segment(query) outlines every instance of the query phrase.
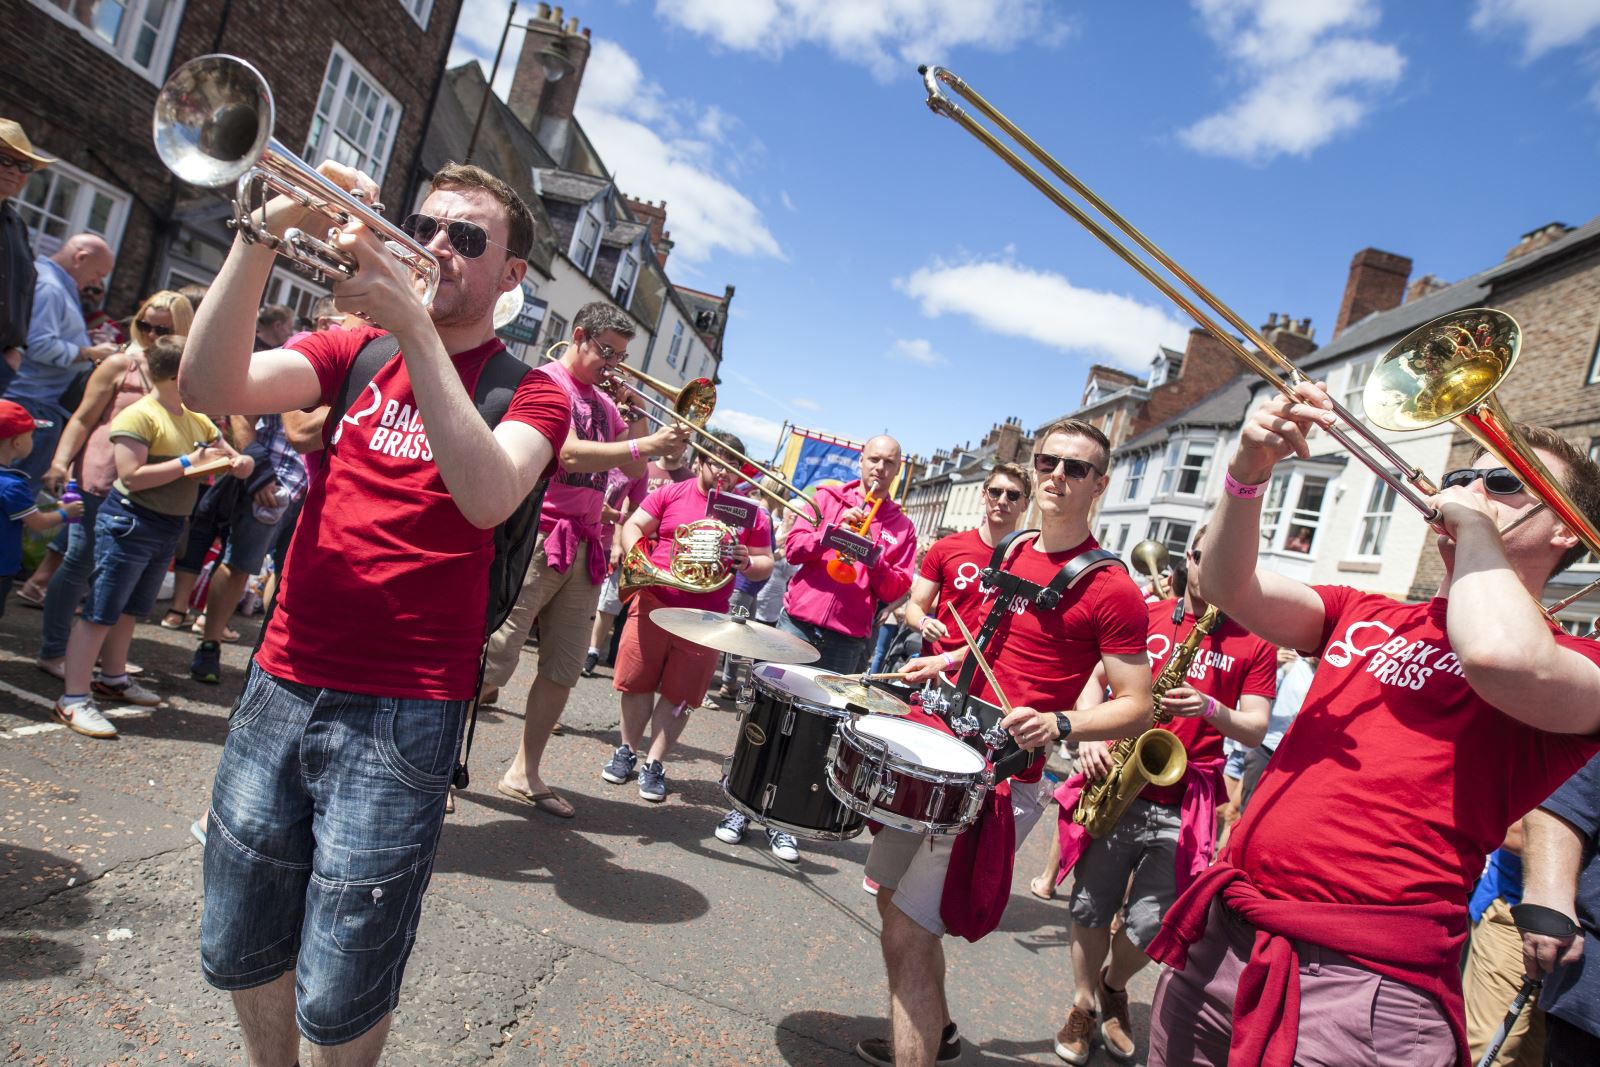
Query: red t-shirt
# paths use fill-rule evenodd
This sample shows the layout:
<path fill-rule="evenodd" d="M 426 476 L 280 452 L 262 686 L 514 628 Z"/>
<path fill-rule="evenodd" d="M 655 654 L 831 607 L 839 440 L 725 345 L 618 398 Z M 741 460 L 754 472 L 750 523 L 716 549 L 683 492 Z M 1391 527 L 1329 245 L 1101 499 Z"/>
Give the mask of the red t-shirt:
<path fill-rule="evenodd" d="M 1195 691 L 1212 697 L 1228 707 L 1237 709 L 1243 696 L 1256 695 L 1270 700 L 1276 695 L 1276 647 L 1226 618 L 1203 639 L 1187 671 L 1186 684 Z M 1158 676 L 1173 651 L 1193 630 L 1198 618 L 1188 612 L 1176 626 L 1171 622 L 1176 599 L 1168 599 L 1148 605 L 1149 632 L 1146 646 L 1151 662 L 1153 677 Z M 1190 760 L 1219 759 L 1224 758 L 1224 737 L 1208 720 L 1198 717 L 1177 718 L 1159 726 L 1179 736 Z M 1146 786 L 1140 796 L 1152 802 L 1171 805 L 1182 803 L 1186 781 L 1182 779 L 1168 787 Z"/>
<path fill-rule="evenodd" d="M 301 684 L 372 695 L 453 700 L 470 699 L 484 637 L 493 531 L 472 526 L 456 507 L 435 464 L 404 361 L 397 357 L 384 366 L 338 425 L 337 436 L 309 490 L 284 568 L 274 614 L 256 658 L 266 671 Z M 313 333 L 293 345 L 314 367 L 321 385 L 321 403 L 335 402 L 360 347 L 381 332 L 366 328 Z M 565 393 L 544 374 L 530 373 L 515 392 L 505 418 L 532 426 L 558 451 L 567 433 L 568 409 Z M 497 339 L 451 358 L 470 394 L 487 359 L 504 346 Z"/>
<path fill-rule="evenodd" d="M 1105 565 L 1091 572 L 1064 593 L 1056 609 L 1046 612 L 1026 601 L 1015 601 L 1001 620 L 984 654 L 1013 707 L 1028 706 L 1042 711 L 1063 712 L 1071 709 L 1103 654 L 1134 655 L 1145 651 L 1146 611 L 1142 596 L 1124 569 Z M 1036 538 L 1015 549 L 1004 569 L 1042 587 L 1050 584 L 1062 566 L 1084 551 L 1099 547 L 1092 537 L 1070 550 L 1054 553 L 1038 552 Z M 976 618 L 963 617 L 975 639 L 998 591 L 990 590 Z M 972 695 L 998 705 L 982 672 L 975 672 Z M 1038 781 L 1044 762 L 1044 755 L 1016 778 L 1023 782 Z"/>
<path fill-rule="evenodd" d="M 668 568 L 674 555 L 673 535 L 679 526 L 708 517 L 709 499 L 700 488 L 698 479 L 668 484 L 649 493 L 640 506 L 641 510 L 658 520 L 659 525 L 650 559 L 657 567 Z M 650 591 L 664 607 L 689 607 L 720 612 L 728 611 L 735 583 L 730 582 L 720 589 L 709 593 L 691 593 L 667 587 L 655 587 Z M 758 509 L 754 528 L 737 532 L 739 541 L 750 548 L 767 548 L 772 544 L 770 521 L 765 510 Z"/>
<path fill-rule="evenodd" d="M 978 530 L 974 529 L 939 539 L 927 550 L 919 570 L 919 576 L 935 583 L 938 587 L 937 606 L 932 615 L 946 626 L 948 632 L 945 638 L 929 643 L 926 654 L 934 655 L 952 652 L 965 646 L 958 628 L 951 617 L 952 607 L 975 635 L 987 612 L 984 602 L 985 596 L 992 598 L 995 591 L 981 584 L 979 575 L 992 559 L 994 548 L 984 543 Z"/>
<path fill-rule="evenodd" d="M 1466 905 L 1470 888 L 1513 822 L 1538 805 L 1600 749 L 1600 739 L 1544 732 L 1513 720 L 1470 690 L 1446 634 L 1446 600 L 1411 605 L 1345 587 L 1317 587 L 1327 616 L 1316 653 L 1322 657 L 1301 712 L 1274 754 L 1229 845 L 1231 859 L 1268 898 L 1349 904 L 1408 905 L 1444 900 Z M 1600 643 L 1558 634 L 1557 642 L 1600 664 Z"/>

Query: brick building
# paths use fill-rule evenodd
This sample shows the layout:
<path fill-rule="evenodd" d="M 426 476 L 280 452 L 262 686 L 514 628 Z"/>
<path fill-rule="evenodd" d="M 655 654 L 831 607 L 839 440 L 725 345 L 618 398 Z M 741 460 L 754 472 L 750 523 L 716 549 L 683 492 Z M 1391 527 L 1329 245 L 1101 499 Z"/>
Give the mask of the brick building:
<path fill-rule="evenodd" d="M 462 0 L 370 0 L 341 4 L 301 0 L 246 5 L 225 0 L 132 0 L 119 4 L 71 5 L 62 0 L 4 0 L 6 33 L 0 36 L 0 114 L 21 122 L 36 147 L 62 161 L 35 174 L 15 204 L 34 233 L 36 251 L 48 255 L 67 235 L 85 230 L 102 234 L 118 254 L 106 306 L 115 316 L 130 315 L 143 295 L 160 288 L 211 280 L 232 238 L 223 224 L 230 213 L 222 194 L 183 186 L 159 163 L 151 140 L 151 120 L 158 88 L 180 63 L 204 53 L 225 52 L 244 57 L 265 75 L 276 101 L 275 136 L 312 164 L 331 157 L 359 167 L 378 179 L 387 205 L 407 205 L 424 176 L 417 166 L 418 150 L 438 91 Z M 303 310 L 326 290 L 279 261 L 267 297 Z"/>
<path fill-rule="evenodd" d="M 984 479 L 997 463 L 1028 463 L 1033 441 L 1016 418 L 1007 418 L 1004 422 L 993 424 L 975 448 L 970 442 L 947 449 L 936 450 L 925 465 L 914 456 L 908 463 L 920 469 L 908 473 L 907 489 L 903 499 L 904 509 L 916 526 L 919 542 L 926 546 L 945 534 L 975 528 L 981 520 L 982 506 L 978 492 Z"/>

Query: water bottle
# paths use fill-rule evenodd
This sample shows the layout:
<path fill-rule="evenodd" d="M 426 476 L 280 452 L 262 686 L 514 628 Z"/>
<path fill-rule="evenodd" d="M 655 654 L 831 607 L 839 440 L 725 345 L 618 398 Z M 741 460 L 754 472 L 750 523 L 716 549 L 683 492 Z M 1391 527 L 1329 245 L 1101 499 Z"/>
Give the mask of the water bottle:
<path fill-rule="evenodd" d="M 69 479 L 59 499 L 59 504 L 64 507 L 73 502 L 81 502 L 83 498 L 76 480 Z M 64 521 L 69 525 L 77 525 L 81 522 L 81 518 L 68 518 Z"/>
<path fill-rule="evenodd" d="M 263 525 L 274 525 L 278 523 L 286 512 L 293 501 L 293 496 L 289 490 L 280 484 L 276 486 L 275 493 L 276 504 L 266 508 L 259 503 L 253 504 L 253 513 L 257 521 Z"/>

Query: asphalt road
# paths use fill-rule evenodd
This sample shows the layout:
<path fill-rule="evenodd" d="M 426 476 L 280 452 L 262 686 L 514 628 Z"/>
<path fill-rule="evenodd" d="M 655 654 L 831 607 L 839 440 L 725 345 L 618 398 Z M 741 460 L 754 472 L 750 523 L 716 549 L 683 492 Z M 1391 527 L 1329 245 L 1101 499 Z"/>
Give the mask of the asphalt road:
<path fill-rule="evenodd" d="M 578 809 L 570 822 L 531 811 L 494 791 L 521 729 L 521 708 L 537 654 L 530 648 L 499 706 L 482 712 L 473 755 L 473 782 L 449 819 L 385 1060 L 388 1064 L 852 1064 L 854 1041 L 886 1032 L 886 996 L 874 901 L 860 886 L 867 840 L 806 844 L 798 866 L 773 858 L 758 831 L 731 847 L 711 834 L 726 805 L 716 782 L 735 737 L 735 714 L 714 706 L 697 711 L 668 767 L 668 799 L 656 805 L 639 799 L 635 785 L 609 786 L 598 774 L 616 741 L 617 702 L 606 674 L 579 684 L 546 757 L 546 776 Z M 0 1038 L 0 1062 L 35 1064 L 245 1063 L 229 1003 L 199 977 L 200 849 L 187 827 L 203 810 L 255 623 L 243 619 L 244 644 L 226 649 L 224 684 L 208 687 L 186 678 L 194 637 L 141 624 L 132 656 L 168 703 L 154 712 L 118 718 L 119 740 L 92 741 L 53 724 L 49 705 L 60 688 L 33 665 L 40 615 L 12 599 L 0 627 L 0 1017 L 13 1019 Z M 966 1040 L 965 1064 L 1060 1063 L 1050 1048 L 1070 997 L 1069 921 L 1063 901 L 1038 901 L 1026 887 L 1043 860 L 1051 811 L 1019 856 L 1012 897 L 1000 929 L 976 945 L 946 939 L 952 1012 Z M 1132 983 L 1134 1021 L 1142 1044 L 1156 973 L 1152 966 Z"/>

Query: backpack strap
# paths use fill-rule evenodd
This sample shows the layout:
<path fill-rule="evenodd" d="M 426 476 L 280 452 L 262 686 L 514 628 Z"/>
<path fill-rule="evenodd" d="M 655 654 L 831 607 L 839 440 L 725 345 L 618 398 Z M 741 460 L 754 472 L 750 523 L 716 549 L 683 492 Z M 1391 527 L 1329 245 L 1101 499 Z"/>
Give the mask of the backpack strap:
<path fill-rule="evenodd" d="M 324 448 L 331 447 L 344 418 L 377 375 L 388 363 L 399 355 L 399 341 L 393 334 L 383 334 L 368 341 L 359 349 L 348 371 L 323 427 Z"/>
<path fill-rule="evenodd" d="M 517 390 L 526 376 L 535 369 L 502 348 L 491 356 L 482 369 L 473 396 L 474 404 L 492 430 L 505 416 Z"/>

